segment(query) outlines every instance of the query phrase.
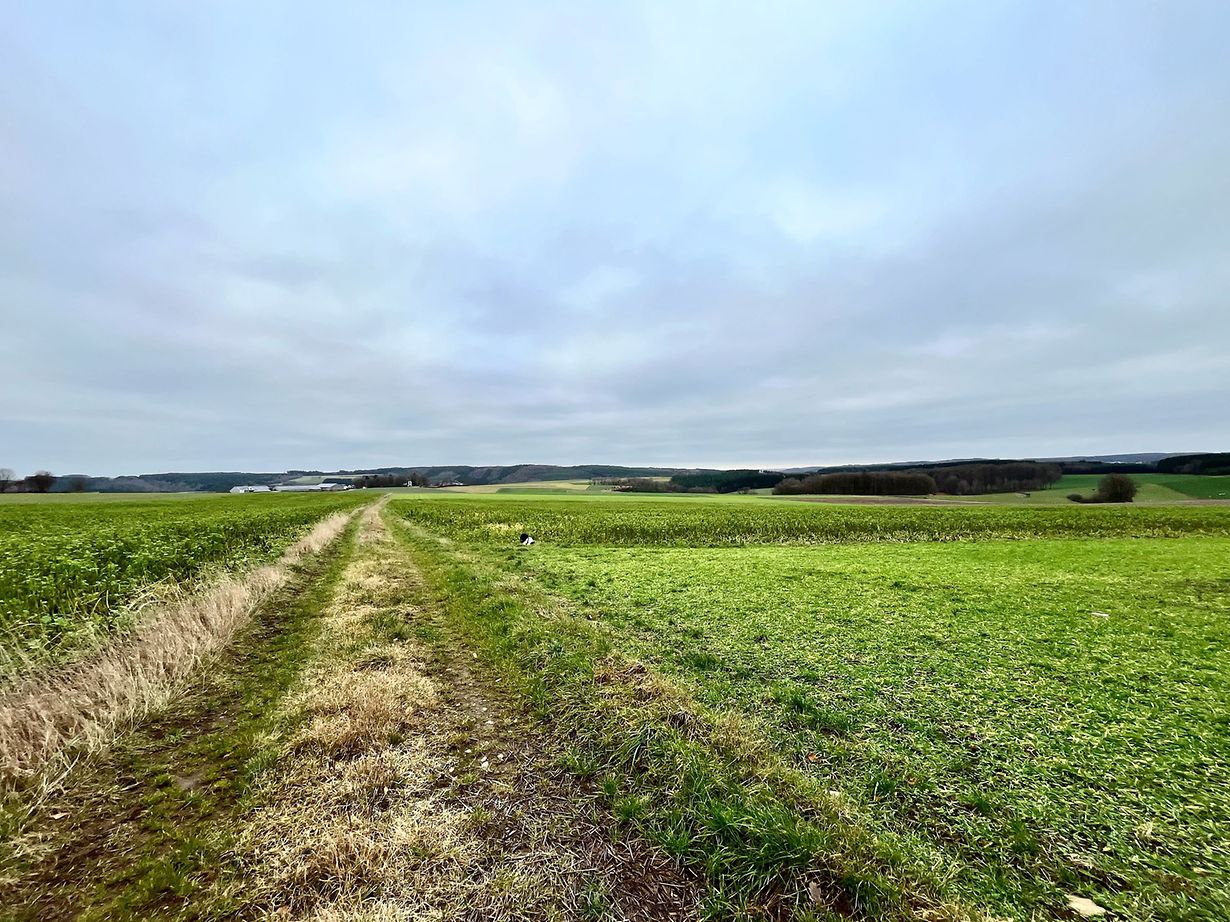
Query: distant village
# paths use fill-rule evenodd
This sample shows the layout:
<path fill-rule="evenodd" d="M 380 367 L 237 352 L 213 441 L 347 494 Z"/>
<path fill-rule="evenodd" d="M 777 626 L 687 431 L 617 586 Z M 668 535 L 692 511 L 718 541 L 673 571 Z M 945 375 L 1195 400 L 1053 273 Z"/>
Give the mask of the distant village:
<path fill-rule="evenodd" d="M 230 488 L 229 494 L 281 492 L 336 492 L 364 488 L 374 485 L 384 487 L 394 486 L 401 487 L 450 487 L 465 486 L 461 481 L 427 483 L 420 477 L 403 482 L 374 484 L 363 482 L 357 484 L 346 481 L 324 481 L 317 483 L 289 483 L 269 485 L 260 484 L 250 485 L 238 485 Z"/>
<path fill-rule="evenodd" d="M 354 489 L 354 484 L 339 482 L 323 482 L 315 484 L 290 484 L 262 485 L 238 485 L 230 488 L 229 492 L 233 494 L 250 493 L 285 492 L 329 492 L 342 491 Z"/>

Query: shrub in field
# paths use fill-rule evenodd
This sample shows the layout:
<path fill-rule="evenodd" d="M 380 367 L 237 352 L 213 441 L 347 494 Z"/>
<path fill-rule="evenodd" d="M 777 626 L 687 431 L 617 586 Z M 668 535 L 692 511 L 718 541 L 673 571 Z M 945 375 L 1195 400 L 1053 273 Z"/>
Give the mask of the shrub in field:
<path fill-rule="evenodd" d="M 1138 483 L 1126 474 L 1108 474 L 1100 480 L 1096 493 L 1090 497 L 1085 497 L 1078 493 L 1069 494 L 1068 498 L 1074 502 L 1087 503 L 1131 503 L 1138 491 Z"/>
<path fill-rule="evenodd" d="M 645 478 L 630 478 L 626 479 L 615 479 L 607 481 L 617 492 L 653 493 L 667 493 L 684 492 L 684 490 L 669 482 Z"/>
<path fill-rule="evenodd" d="M 1132 502 L 1138 490 L 1136 482 L 1129 476 L 1122 474 L 1108 474 L 1099 482 L 1098 495 L 1103 502 L 1121 503 Z"/>

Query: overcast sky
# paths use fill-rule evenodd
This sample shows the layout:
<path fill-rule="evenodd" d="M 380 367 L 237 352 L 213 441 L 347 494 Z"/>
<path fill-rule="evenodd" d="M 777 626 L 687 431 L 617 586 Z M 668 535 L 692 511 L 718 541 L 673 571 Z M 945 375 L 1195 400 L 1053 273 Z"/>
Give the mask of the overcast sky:
<path fill-rule="evenodd" d="M 513 462 L 755 466 L 957 457 L 1230 449 L 1230 3 L 1216 2 L 720 3 L 64 3 L 0 1 L 0 466 L 97 473 Z"/>

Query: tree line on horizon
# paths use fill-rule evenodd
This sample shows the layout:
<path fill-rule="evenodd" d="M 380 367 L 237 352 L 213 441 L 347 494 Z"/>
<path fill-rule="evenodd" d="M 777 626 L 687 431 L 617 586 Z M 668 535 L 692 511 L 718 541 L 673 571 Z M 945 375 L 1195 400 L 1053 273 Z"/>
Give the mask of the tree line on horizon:
<path fill-rule="evenodd" d="M 707 471 L 675 475 L 666 480 L 639 477 L 621 478 L 593 478 L 591 482 L 612 487 L 616 492 L 661 493 L 734 493 L 775 487 L 785 475 L 780 473 L 746 469 L 725 471 Z"/>
<path fill-rule="evenodd" d="M 0 468 L 0 493 L 15 492 L 48 493 L 59 479 L 48 471 L 40 470 L 23 478 L 18 478 L 12 469 Z M 76 478 L 68 478 L 72 482 L 65 485 L 70 489 L 77 489 Z M 84 482 L 80 487 L 79 491 L 84 489 Z"/>
<path fill-rule="evenodd" d="M 1059 480 L 1064 475 L 1060 465 L 1035 462 L 1003 462 L 952 465 L 884 471 L 844 471 L 812 474 L 799 478 L 786 478 L 774 487 L 774 492 L 781 495 L 817 494 L 840 495 L 925 495 L 940 493 L 959 496 L 1009 492 L 1020 492 L 1044 489 Z"/>
<path fill-rule="evenodd" d="M 779 495 L 826 495 L 893 496 L 927 495 L 938 492 L 934 479 L 927 474 L 902 471 L 862 471 L 814 474 L 799 478 L 784 478 L 772 491 Z"/>
<path fill-rule="evenodd" d="M 1035 462 L 989 462 L 894 470 L 860 470 L 819 472 L 799 477 L 791 477 L 779 472 L 748 470 L 720 471 L 676 475 L 666 480 L 642 478 L 608 479 L 597 481 L 612 486 L 616 491 L 644 493 L 730 493 L 769 489 L 780 495 L 822 494 L 867 495 L 924 495 L 938 493 L 961 495 L 1025 491 L 1043 489 L 1057 481 L 1064 474 L 1060 465 Z"/>
<path fill-rule="evenodd" d="M 420 473 L 412 472 L 408 474 L 375 474 L 354 478 L 352 482 L 354 486 L 359 488 L 398 487 L 406 486 L 423 487 L 429 486 L 428 478 Z M 331 478 L 325 478 L 326 483 Z"/>

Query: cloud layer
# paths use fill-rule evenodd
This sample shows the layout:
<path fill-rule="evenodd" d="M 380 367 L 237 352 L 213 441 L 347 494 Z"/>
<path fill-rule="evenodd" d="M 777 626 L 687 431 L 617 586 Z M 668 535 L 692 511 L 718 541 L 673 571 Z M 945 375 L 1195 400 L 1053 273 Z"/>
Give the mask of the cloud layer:
<path fill-rule="evenodd" d="M 0 42 L 0 354 L 6 398 L 0 405 L 0 465 L 95 473 L 445 463 L 575 462 L 770 465 L 961 456 L 1230 449 L 1230 62 L 1222 46 L 1230 10 L 1222 3 L 742 4 L 38 4 L 11 12 Z"/>

